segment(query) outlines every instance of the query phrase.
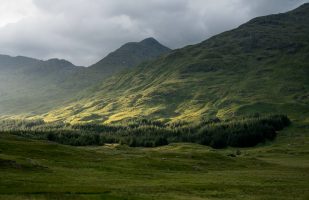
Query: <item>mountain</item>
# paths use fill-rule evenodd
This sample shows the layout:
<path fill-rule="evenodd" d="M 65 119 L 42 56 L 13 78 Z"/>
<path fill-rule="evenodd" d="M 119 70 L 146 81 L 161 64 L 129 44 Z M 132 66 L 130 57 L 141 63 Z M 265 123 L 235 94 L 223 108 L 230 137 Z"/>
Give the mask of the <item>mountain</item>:
<path fill-rule="evenodd" d="M 53 59 L 45 61 L 21 56 L 13 57 L 5 55 L 0 55 L 0 114 L 29 111 L 33 111 L 42 109 L 45 110 L 51 109 L 54 102 L 62 102 L 67 98 L 67 93 L 73 90 L 63 84 L 66 80 L 67 77 L 76 72 L 82 70 L 82 68 L 75 66 L 71 63 L 65 60 Z"/>
<path fill-rule="evenodd" d="M 152 38 L 148 38 L 138 43 L 127 43 L 114 52 L 110 54 L 98 63 L 88 68 L 82 67 L 77 67 L 68 61 L 55 58 L 46 61 L 20 56 L 15 57 L 4 55 L 0 55 L 0 115 L 25 114 L 31 113 L 36 114 L 47 112 L 49 110 L 91 94 L 94 86 L 106 78 L 127 68 L 131 68 L 145 61 L 152 59 L 170 50 Z"/>
<path fill-rule="evenodd" d="M 148 38 L 138 42 L 133 42 L 127 43 L 120 47 L 120 48 L 109 54 L 104 58 L 95 64 L 88 68 L 95 71 L 104 71 L 105 74 L 118 72 L 124 69 L 133 67 L 138 65 L 146 61 L 156 58 L 161 55 L 172 50 L 164 46 L 157 41 L 153 38 Z"/>
<path fill-rule="evenodd" d="M 255 18 L 233 30 L 222 33 L 198 44 L 175 50 L 152 61 L 142 64 L 138 67 L 112 77 L 107 80 L 90 96 L 52 111 L 43 116 L 46 121 L 52 121 L 61 120 L 74 123 L 81 122 L 89 122 L 108 123 L 133 118 L 148 118 L 166 121 L 195 121 L 204 118 L 218 117 L 223 119 L 228 117 L 256 113 L 286 113 L 293 119 L 297 119 L 309 122 L 309 4 L 305 4 L 295 10 L 285 13 Z"/>

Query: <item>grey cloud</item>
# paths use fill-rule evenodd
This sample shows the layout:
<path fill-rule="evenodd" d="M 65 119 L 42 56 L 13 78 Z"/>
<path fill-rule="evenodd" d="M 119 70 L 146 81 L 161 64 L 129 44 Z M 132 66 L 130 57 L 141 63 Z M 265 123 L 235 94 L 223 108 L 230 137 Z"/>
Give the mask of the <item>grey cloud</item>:
<path fill-rule="evenodd" d="M 273 12 L 277 13 L 281 12 L 285 12 L 288 10 L 293 9 L 304 3 L 308 2 L 308 0 L 261 0 L 257 1 L 253 1 L 249 4 L 247 5 L 249 8 L 252 15 L 257 15 L 255 16 L 261 15 L 265 15 L 272 14 Z M 247 0 L 242 0 L 245 1 Z"/>
<path fill-rule="evenodd" d="M 138 41 L 151 36 L 156 38 L 164 44 L 172 48 L 177 48 L 202 41 L 217 33 L 236 27 L 254 17 L 274 13 L 283 12 L 292 9 L 309 0 L 222 0 L 218 1 L 210 0 L 136 0 L 132 1 L 122 0 L 64 0 L 60 1 L 48 0 L 31 0 L 37 11 L 33 15 L 25 18 L 16 23 L 0 28 L 0 53 L 14 55 L 18 54 L 45 59 L 53 57 L 65 58 L 79 65 L 90 65 L 124 43 L 131 41 Z M 10 0 L 15 2 L 18 7 L 18 0 Z"/>

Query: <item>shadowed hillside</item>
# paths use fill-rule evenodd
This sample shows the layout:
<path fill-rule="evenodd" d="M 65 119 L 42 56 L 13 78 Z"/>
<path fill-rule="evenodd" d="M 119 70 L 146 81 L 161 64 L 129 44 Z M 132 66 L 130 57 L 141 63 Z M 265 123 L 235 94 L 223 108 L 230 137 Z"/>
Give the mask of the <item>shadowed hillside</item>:
<path fill-rule="evenodd" d="M 148 61 L 170 50 L 152 38 L 143 40 L 139 43 L 128 43 L 106 57 L 98 63 L 88 68 L 82 67 L 77 67 L 65 60 L 56 59 L 52 59 L 45 61 L 20 56 L 14 57 L 4 55 L 0 55 L 0 115 L 11 114 L 27 114 L 31 113 L 36 114 L 45 112 L 49 110 L 79 99 L 84 96 L 87 96 L 93 92 L 91 88 L 99 82 L 110 76 L 127 68 L 131 68 L 145 61 Z"/>
<path fill-rule="evenodd" d="M 73 64 L 65 60 L 53 59 L 45 61 L 20 56 L 14 57 L 4 55 L 0 55 L 0 114 L 29 111 L 33 111 L 34 113 L 39 110 L 51 109 L 53 105 L 65 101 L 70 93 L 75 91 L 76 89 L 66 82 L 67 77 L 71 76 L 75 73 L 83 70 L 83 68 L 74 66 Z"/>

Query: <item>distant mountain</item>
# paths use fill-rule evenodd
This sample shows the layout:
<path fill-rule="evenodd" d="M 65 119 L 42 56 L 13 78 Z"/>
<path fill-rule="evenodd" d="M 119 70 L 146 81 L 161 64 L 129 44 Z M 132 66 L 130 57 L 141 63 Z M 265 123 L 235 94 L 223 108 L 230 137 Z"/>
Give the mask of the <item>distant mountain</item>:
<path fill-rule="evenodd" d="M 120 47 L 120 48 L 109 54 L 104 58 L 95 64 L 89 67 L 90 69 L 95 70 L 103 71 L 105 73 L 112 73 L 120 71 L 123 69 L 130 68 L 138 65 L 146 61 L 156 58 L 161 55 L 171 51 L 170 49 L 164 46 L 157 41 L 153 38 L 148 38 L 138 42 L 133 42 L 127 43 Z"/>
<path fill-rule="evenodd" d="M 52 108 L 53 102 L 63 102 L 68 95 L 67 94 L 70 90 L 62 85 L 66 80 L 67 77 L 76 72 L 82 69 L 65 60 L 53 59 L 45 61 L 21 56 L 13 57 L 5 55 L 0 55 L 0 114 L 20 112 L 41 110 L 39 109 L 47 110 Z"/>
<path fill-rule="evenodd" d="M 55 59 L 50 59 L 46 61 L 36 59 L 22 56 L 18 56 L 14 57 L 6 55 L 1 55 L 0 53 L 0 69 L 6 69 L 4 68 L 11 69 L 17 69 L 21 68 L 25 70 L 29 69 L 30 68 L 35 68 L 40 66 L 44 66 L 46 68 L 51 67 L 66 68 L 70 67 L 73 68 L 77 67 L 70 62 L 62 59 L 53 58 Z"/>
<path fill-rule="evenodd" d="M 133 118 L 149 118 L 175 122 L 179 120 L 192 121 L 213 117 L 226 118 L 237 115 L 243 115 L 255 113 L 286 113 L 293 119 L 309 121 L 309 3 L 304 5 L 292 11 L 287 13 L 255 18 L 235 29 L 215 36 L 201 43 L 173 51 L 156 59 L 106 80 L 92 95 L 53 111 L 43 116 L 46 121 L 62 120 L 75 123 L 80 122 L 91 122 L 106 123 Z"/>
<path fill-rule="evenodd" d="M 15 57 L 4 55 L 0 55 L 0 115 L 13 114 L 42 113 L 69 102 L 91 94 L 95 85 L 110 76 L 124 69 L 133 67 L 145 61 L 152 59 L 169 51 L 169 49 L 163 46 L 154 39 L 150 38 L 138 43 L 128 43 L 109 55 L 98 63 L 88 68 L 82 67 L 77 67 L 68 61 L 55 58 L 46 61 L 20 56 Z"/>

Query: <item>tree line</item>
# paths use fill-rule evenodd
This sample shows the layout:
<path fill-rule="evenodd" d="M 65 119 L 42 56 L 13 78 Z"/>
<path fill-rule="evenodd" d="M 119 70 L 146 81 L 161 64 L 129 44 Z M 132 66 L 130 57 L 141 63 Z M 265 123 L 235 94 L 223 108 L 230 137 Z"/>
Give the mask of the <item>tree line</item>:
<path fill-rule="evenodd" d="M 214 148 L 224 148 L 228 146 L 235 147 L 250 147 L 266 141 L 275 139 L 277 132 L 287 126 L 291 123 L 289 119 L 286 115 L 267 115 L 265 116 L 256 115 L 228 120 L 221 120 L 217 118 L 209 120 L 205 120 L 197 124 L 181 123 L 176 123 L 166 124 L 159 121 L 153 121 L 145 119 L 137 120 L 132 120 L 120 123 L 107 125 L 101 124 L 71 124 L 60 122 L 46 123 L 42 120 L 6 120 L 0 121 L 0 132 L 10 133 L 24 137 L 38 139 L 42 139 L 68 145 L 80 146 L 93 145 L 102 145 L 108 143 L 117 143 L 134 147 L 153 147 L 165 145 L 172 143 L 183 142 L 196 143 L 213 147 Z"/>

